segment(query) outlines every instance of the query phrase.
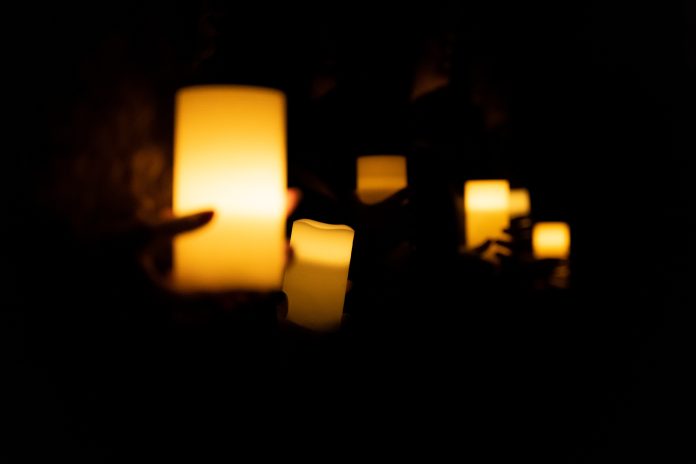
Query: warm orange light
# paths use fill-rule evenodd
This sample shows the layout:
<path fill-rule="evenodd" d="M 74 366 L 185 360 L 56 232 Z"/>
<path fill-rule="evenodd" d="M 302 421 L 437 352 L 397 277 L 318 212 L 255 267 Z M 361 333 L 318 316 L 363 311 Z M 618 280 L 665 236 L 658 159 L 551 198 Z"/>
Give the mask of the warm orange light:
<path fill-rule="evenodd" d="M 354 233 L 353 229 L 344 225 L 333 225 L 307 219 L 294 220 L 290 242 L 295 257 L 285 273 L 283 288 L 288 298 L 288 319 L 297 324 L 316 331 L 331 331 L 340 327 L 346 290 Z"/>
<path fill-rule="evenodd" d="M 509 204 L 510 212 L 510 218 L 529 216 L 531 213 L 531 205 L 529 191 L 524 188 L 518 188 L 510 190 L 510 206 Z"/>
<path fill-rule="evenodd" d="M 357 194 L 361 202 L 368 204 L 375 204 L 380 202 L 399 191 L 407 187 L 407 182 L 406 159 L 404 156 L 392 155 L 373 155 L 369 156 L 362 156 L 357 159 Z"/>
<path fill-rule="evenodd" d="M 472 248 L 482 245 L 487 240 L 494 240 L 504 238 L 503 230 L 509 226 L 509 209 L 510 193 L 509 182 L 505 180 L 477 180 L 466 182 L 464 188 L 464 204 L 466 228 L 466 239 L 467 247 Z"/>
<path fill-rule="evenodd" d="M 178 237 L 174 244 L 174 281 L 178 288 L 184 290 L 223 290 L 235 288 L 264 290 L 280 288 L 285 257 L 286 164 L 285 97 L 280 91 L 255 87 L 215 85 L 184 88 L 177 93 L 174 168 L 174 212 L 178 215 L 205 209 L 214 209 L 216 214 L 212 222 L 201 229 Z"/>
<path fill-rule="evenodd" d="M 534 225 L 532 236 L 533 248 L 534 255 L 536 259 L 543 259 L 547 258 L 560 259 L 568 259 L 570 251 L 570 229 L 567 223 L 561 222 L 541 222 Z"/>

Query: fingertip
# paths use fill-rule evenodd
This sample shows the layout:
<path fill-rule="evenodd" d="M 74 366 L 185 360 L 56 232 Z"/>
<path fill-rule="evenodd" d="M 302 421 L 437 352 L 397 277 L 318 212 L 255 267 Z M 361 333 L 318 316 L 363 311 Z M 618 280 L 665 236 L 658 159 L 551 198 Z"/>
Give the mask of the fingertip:
<path fill-rule="evenodd" d="M 210 222 L 213 218 L 216 213 L 212 210 L 207 210 L 200 212 L 196 213 L 188 217 L 189 223 L 193 226 L 198 227 L 206 224 Z"/>
<path fill-rule="evenodd" d="M 213 210 L 208 210 L 200 213 L 201 221 L 205 220 L 205 222 L 212 220 L 212 219 L 215 215 L 215 211 Z"/>
<path fill-rule="evenodd" d="M 214 210 L 205 210 L 195 214 L 195 216 L 197 216 L 201 218 L 206 218 L 211 219 L 214 215 L 215 214 Z"/>

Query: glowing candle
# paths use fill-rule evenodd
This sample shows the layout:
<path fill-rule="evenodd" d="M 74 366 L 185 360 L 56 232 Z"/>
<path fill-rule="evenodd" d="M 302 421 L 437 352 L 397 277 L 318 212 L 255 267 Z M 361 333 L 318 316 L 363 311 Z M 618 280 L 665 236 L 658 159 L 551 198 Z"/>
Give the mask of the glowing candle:
<path fill-rule="evenodd" d="M 468 248 L 474 248 L 481 245 L 487 240 L 504 239 L 503 230 L 509 226 L 509 201 L 510 195 L 509 182 L 505 180 L 477 180 L 466 182 L 464 188 L 464 202 L 466 229 L 466 240 Z"/>
<path fill-rule="evenodd" d="M 183 290 L 223 290 L 235 288 L 257 290 L 280 289 L 285 258 L 286 155 L 285 98 L 281 91 L 254 87 L 218 85 L 187 87 L 177 93 L 176 108 L 173 205 L 176 215 L 206 209 L 214 209 L 216 214 L 211 223 L 199 230 L 182 235 L 175 240 L 173 277 L 176 286 Z"/>
<path fill-rule="evenodd" d="M 510 203 L 509 207 L 510 213 L 510 219 L 518 217 L 530 216 L 531 211 L 529 191 L 524 188 L 518 188 L 510 190 Z"/>
<path fill-rule="evenodd" d="M 570 248 L 570 229 L 567 223 L 561 222 L 541 222 L 534 225 L 532 236 L 533 250 L 535 259 L 545 259 L 549 258 L 565 260 L 569 258 Z"/>
<path fill-rule="evenodd" d="M 360 201 L 366 204 L 375 204 L 380 202 L 407 186 L 406 158 L 404 156 L 392 155 L 373 155 L 369 156 L 362 156 L 357 159 L 357 194 Z"/>
<path fill-rule="evenodd" d="M 310 329 L 320 331 L 330 331 L 339 328 L 341 322 L 354 234 L 353 228 L 343 225 L 331 225 L 307 219 L 294 220 L 290 243 L 294 253 L 293 261 L 286 271 L 283 288 L 288 298 L 288 319 L 297 324 Z"/>

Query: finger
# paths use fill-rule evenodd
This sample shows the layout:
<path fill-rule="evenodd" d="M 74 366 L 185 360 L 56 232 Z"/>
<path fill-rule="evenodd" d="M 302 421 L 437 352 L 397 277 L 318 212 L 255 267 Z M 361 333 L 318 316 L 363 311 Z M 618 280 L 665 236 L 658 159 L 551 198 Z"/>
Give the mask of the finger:
<path fill-rule="evenodd" d="M 133 233 L 131 242 L 137 251 L 141 269 L 143 270 L 155 287 L 167 293 L 176 293 L 169 278 L 160 274 L 154 261 L 154 250 L 161 244 L 163 239 L 167 239 L 177 234 L 198 228 L 206 224 L 212 220 L 214 214 L 213 211 L 206 211 L 186 216 L 172 219 L 165 219 L 158 223 L 139 226 Z"/>
<path fill-rule="evenodd" d="M 509 250 L 501 249 L 495 253 L 495 257 L 500 260 L 509 260 L 512 258 L 512 254 Z"/>
<path fill-rule="evenodd" d="M 493 242 L 490 240 L 486 240 L 484 243 L 472 249 L 472 252 L 479 254 L 483 253 L 491 246 Z"/>
<path fill-rule="evenodd" d="M 149 232 L 153 238 L 164 237 L 170 237 L 185 232 L 197 229 L 210 222 L 214 215 L 214 211 L 205 211 L 177 218 L 167 219 L 155 224 L 149 226 Z"/>
<path fill-rule="evenodd" d="M 511 261 L 511 255 L 499 252 L 497 252 L 494 257 L 502 263 L 507 263 Z"/>

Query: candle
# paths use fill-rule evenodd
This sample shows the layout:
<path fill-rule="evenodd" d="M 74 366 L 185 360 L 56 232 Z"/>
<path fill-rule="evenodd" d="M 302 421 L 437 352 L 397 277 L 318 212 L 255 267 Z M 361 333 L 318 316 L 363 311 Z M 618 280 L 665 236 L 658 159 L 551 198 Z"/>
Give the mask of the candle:
<path fill-rule="evenodd" d="M 532 233 L 533 252 L 536 259 L 555 259 L 568 260 L 570 251 L 570 229 L 567 223 L 561 222 L 541 222 L 534 225 Z"/>
<path fill-rule="evenodd" d="M 477 180 L 466 182 L 464 188 L 464 204 L 466 228 L 466 240 L 468 248 L 474 248 L 481 245 L 487 240 L 504 239 L 503 230 L 509 226 L 509 203 L 510 195 L 509 182 L 505 180 Z"/>
<path fill-rule="evenodd" d="M 406 160 L 405 156 L 393 155 L 372 155 L 358 157 L 357 162 L 357 195 L 361 202 L 369 205 L 379 203 L 400 190 L 404 189 L 408 185 L 407 181 Z"/>
<path fill-rule="evenodd" d="M 529 216 L 531 212 L 530 198 L 528 189 L 523 188 L 515 188 L 510 191 L 510 206 L 509 204 L 510 212 L 510 219 Z"/>
<path fill-rule="evenodd" d="M 288 319 L 297 324 L 316 331 L 330 331 L 339 328 L 341 322 L 354 234 L 353 228 L 343 225 L 333 225 L 307 219 L 300 219 L 293 222 L 290 243 L 294 253 L 293 261 L 286 271 L 283 288 L 288 298 Z"/>
<path fill-rule="evenodd" d="M 173 207 L 176 215 L 212 208 L 216 214 L 210 224 L 196 231 L 177 237 L 174 243 L 173 283 L 181 290 L 214 291 L 233 289 L 268 290 L 280 288 L 285 259 L 286 159 L 285 98 L 281 91 L 255 87 L 215 85 L 183 88 L 177 93 L 176 104 Z"/>

